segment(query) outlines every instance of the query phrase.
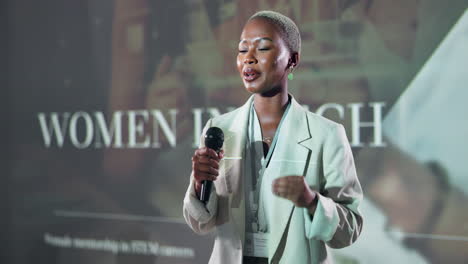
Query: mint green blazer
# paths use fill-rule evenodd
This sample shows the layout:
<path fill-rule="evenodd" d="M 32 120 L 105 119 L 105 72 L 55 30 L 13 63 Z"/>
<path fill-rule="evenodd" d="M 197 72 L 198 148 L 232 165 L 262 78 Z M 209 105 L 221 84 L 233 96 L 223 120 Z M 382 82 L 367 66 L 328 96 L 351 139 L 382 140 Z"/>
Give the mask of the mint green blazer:
<path fill-rule="evenodd" d="M 271 163 L 278 167 L 274 170 L 273 178 L 291 175 L 303 175 L 311 189 L 319 193 L 318 203 L 314 215 L 310 215 L 306 208 L 297 208 L 291 201 L 278 197 L 271 193 L 267 201 L 272 209 L 269 215 L 270 237 L 268 243 L 269 263 L 333 263 L 329 248 L 341 248 L 352 244 L 358 237 L 362 228 L 363 219 L 358 206 L 362 200 L 362 190 L 357 177 L 352 153 L 343 126 L 306 110 L 292 98 L 292 104 L 287 117 L 284 121 Z M 238 264 L 242 263 L 242 250 L 245 232 L 245 206 L 243 186 L 243 161 L 249 111 L 253 95 L 243 106 L 233 111 L 211 119 L 206 125 L 203 134 L 211 126 L 218 126 L 224 131 L 225 137 L 224 145 L 225 157 L 220 163 L 220 174 L 215 182 L 208 203 L 204 206 L 197 198 L 194 191 L 194 181 L 192 176 L 184 200 L 183 212 L 186 222 L 196 233 L 203 234 L 215 232 L 215 240 L 211 257 L 209 263 Z M 278 144 L 286 140 L 288 144 Z"/>

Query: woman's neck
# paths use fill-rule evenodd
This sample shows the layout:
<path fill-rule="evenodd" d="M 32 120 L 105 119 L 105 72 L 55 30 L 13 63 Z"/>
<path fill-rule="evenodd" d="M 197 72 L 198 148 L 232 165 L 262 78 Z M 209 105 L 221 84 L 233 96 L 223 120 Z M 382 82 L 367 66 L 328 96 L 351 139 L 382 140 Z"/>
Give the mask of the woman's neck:
<path fill-rule="evenodd" d="M 254 98 L 254 102 L 255 110 L 261 124 L 275 123 L 279 123 L 282 117 L 287 105 L 289 99 L 287 91 L 282 91 L 272 96 L 267 96 L 260 94 L 255 94 Z"/>

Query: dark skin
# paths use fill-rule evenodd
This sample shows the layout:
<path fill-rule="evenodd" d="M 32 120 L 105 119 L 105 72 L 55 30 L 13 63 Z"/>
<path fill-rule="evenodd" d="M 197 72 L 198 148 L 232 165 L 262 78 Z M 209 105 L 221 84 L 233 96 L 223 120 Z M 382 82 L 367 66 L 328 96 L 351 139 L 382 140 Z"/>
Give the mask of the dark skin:
<path fill-rule="evenodd" d="M 292 56 L 277 30 L 263 19 L 255 19 L 246 24 L 242 33 L 239 45 L 239 52 L 237 58 L 237 67 L 247 91 L 255 94 L 254 99 L 255 110 L 260 122 L 263 137 L 273 138 L 280 121 L 284 113 L 288 100 L 287 77 L 289 68 L 297 65 L 298 59 L 298 53 Z M 254 79 L 245 78 L 249 71 L 255 71 Z M 269 146 L 272 142 L 266 141 Z"/>
<path fill-rule="evenodd" d="M 255 18 L 246 24 L 241 35 L 237 60 L 237 67 L 247 91 L 254 94 L 254 100 L 255 110 L 260 123 L 263 138 L 273 138 L 286 108 L 288 101 L 288 90 L 287 75 L 299 62 L 299 53 L 290 51 L 277 28 L 267 20 L 262 18 Z M 317 200 L 317 194 L 309 188 L 303 176 L 290 175 L 278 178 L 273 182 L 272 191 L 277 196 L 290 200 L 298 207 L 307 208 L 311 216 L 315 211 Z M 195 181 L 195 191 L 199 196 L 202 180 L 215 180 L 219 173 L 219 161 L 223 158 L 224 152 L 218 154 L 210 148 L 198 148 L 192 158 L 192 171 Z M 272 141 L 264 140 L 266 153 Z"/>

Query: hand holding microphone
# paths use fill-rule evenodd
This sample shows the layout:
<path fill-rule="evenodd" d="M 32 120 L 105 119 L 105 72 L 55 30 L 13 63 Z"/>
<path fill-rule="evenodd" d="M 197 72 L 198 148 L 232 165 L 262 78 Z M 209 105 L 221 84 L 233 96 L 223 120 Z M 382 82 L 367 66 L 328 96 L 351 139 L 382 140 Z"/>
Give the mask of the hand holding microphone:
<path fill-rule="evenodd" d="M 224 153 L 221 149 L 224 140 L 224 136 L 222 130 L 216 127 L 210 127 L 205 134 L 205 147 L 197 149 L 192 157 L 192 172 L 196 182 L 195 186 L 195 190 L 200 200 L 205 203 L 209 200 L 209 196 L 211 191 L 212 183 L 219 174 L 219 162 L 223 157 Z"/>

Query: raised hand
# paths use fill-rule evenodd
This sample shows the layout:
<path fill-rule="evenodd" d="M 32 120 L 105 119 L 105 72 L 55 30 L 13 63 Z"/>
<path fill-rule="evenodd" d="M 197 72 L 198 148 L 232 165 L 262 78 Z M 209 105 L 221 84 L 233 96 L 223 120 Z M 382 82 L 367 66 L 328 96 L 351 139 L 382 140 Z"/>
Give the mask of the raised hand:
<path fill-rule="evenodd" d="M 317 202 L 317 194 L 310 189 L 303 176 L 285 176 L 274 180 L 272 186 L 272 192 L 276 195 L 283 198 L 287 199 L 294 203 L 298 207 L 307 208 L 312 215 L 315 209 Z"/>

